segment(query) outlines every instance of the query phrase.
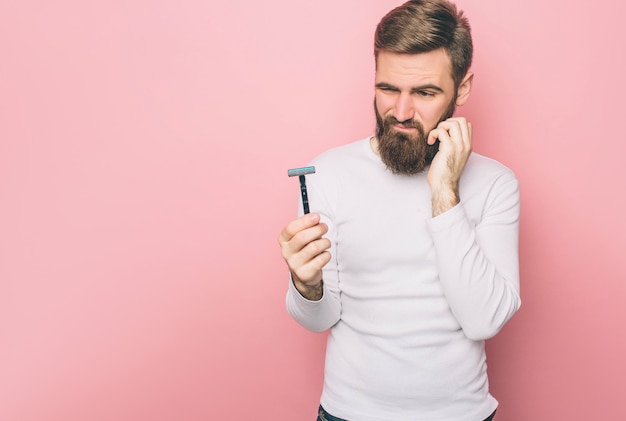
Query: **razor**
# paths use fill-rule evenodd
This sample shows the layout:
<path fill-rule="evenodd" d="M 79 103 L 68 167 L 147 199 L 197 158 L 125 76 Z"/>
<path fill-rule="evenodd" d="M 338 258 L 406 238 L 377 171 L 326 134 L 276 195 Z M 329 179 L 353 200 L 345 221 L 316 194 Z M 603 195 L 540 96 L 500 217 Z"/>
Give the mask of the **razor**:
<path fill-rule="evenodd" d="M 315 166 L 310 166 L 306 167 L 291 169 L 288 170 L 288 176 L 290 177 L 299 176 L 301 194 L 304 214 L 309 214 L 309 206 L 305 175 L 315 173 Z"/>

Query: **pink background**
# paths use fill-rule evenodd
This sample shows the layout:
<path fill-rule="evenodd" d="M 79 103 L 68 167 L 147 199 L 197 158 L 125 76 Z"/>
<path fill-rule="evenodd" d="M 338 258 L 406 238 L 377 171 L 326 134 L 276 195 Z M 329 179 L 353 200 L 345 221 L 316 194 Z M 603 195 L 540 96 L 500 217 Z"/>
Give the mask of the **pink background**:
<path fill-rule="evenodd" d="M 367 136 L 372 133 L 372 31 L 382 15 L 400 1 L 383 0 L 253 1 L 60 1 L 1 0 L 0 17 L 0 419 L 13 421 L 136 420 L 313 420 L 321 388 L 324 336 L 306 332 L 288 317 L 283 307 L 287 276 L 276 239 L 283 224 L 295 215 L 298 197 L 297 180 L 287 178 L 286 169 L 304 165 L 323 149 Z M 623 32 L 626 5 L 616 1 L 574 2 L 458 0 L 472 21 L 476 48 L 474 93 L 461 112 L 474 123 L 475 149 L 512 167 L 521 181 L 523 206 L 521 235 L 522 309 L 496 339 L 487 342 L 493 394 L 501 401 L 500 421 L 626 419 L 623 397 L 626 386 L 626 293 L 624 199 L 624 88 L 626 37 Z"/>

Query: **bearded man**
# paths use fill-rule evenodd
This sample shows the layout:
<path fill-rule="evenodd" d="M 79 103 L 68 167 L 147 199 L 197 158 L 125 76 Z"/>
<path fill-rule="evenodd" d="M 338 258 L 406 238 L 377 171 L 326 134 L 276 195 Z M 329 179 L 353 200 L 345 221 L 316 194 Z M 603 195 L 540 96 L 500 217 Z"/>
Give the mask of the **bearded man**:
<path fill-rule="evenodd" d="M 317 419 L 364 421 L 412 420 L 482 421 L 494 418 L 498 402 L 489 392 L 484 341 L 494 336 L 520 307 L 518 256 L 519 188 L 514 174 L 500 163 L 472 152 L 472 126 L 464 117 L 453 117 L 456 107 L 465 104 L 471 92 L 473 74 L 470 70 L 473 49 L 469 25 L 463 13 L 446 0 L 411 0 L 388 13 L 377 26 L 375 37 L 375 109 L 377 128 L 375 136 L 329 150 L 312 161 L 317 174 L 309 178 L 309 200 L 313 212 L 286 224 L 278 239 L 290 273 L 286 307 L 294 320 L 314 332 L 328 331 L 323 393 Z"/>

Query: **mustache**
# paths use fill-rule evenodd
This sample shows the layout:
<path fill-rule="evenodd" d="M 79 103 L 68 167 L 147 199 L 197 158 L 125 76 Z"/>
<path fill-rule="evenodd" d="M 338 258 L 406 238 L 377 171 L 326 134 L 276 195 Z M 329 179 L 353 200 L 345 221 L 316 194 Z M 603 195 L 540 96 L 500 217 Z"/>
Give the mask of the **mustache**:
<path fill-rule="evenodd" d="M 387 124 L 396 125 L 400 125 L 406 128 L 412 128 L 417 129 L 421 127 L 421 125 L 416 121 L 412 119 L 408 119 L 403 121 L 398 120 L 398 119 L 391 115 L 390 115 L 385 118 L 384 122 Z"/>

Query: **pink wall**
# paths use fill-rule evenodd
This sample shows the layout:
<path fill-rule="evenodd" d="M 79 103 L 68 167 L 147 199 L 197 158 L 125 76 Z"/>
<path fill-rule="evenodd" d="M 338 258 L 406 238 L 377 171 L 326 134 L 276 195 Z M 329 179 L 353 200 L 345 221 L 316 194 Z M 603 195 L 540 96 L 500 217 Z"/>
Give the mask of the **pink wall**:
<path fill-rule="evenodd" d="M 372 30 L 383 13 L 400 2 L 394 0 L 242 1 L 154 1 L 2 0 L 0 12 L 0 419 L 13 421 L 136 420 L 312 420 L 320 390 L 324 337 L 301 330 L 283 310 L 287 277 L 276 241 L 278 231 L 296 212 L 298 182 L 286 176 L 286 168 L 303 165 L 324 148 L 364 137 L 372 132 Z M 574 2 L 459 0 L 473 22 L 476 47 L 474 95 L 461 112 L 474 122 L 476 151 L 493 156 L 514 169 L 521 180 L 523 201 L 521 242 L 523 309 L 488 347 L 493 393 L 502 403 L 499 417 L 502 421 L 624 419 L 626 290 L 623 164 L 626 151 L 623 110 L 626 38 L 622 31 L 626 6 L 621 2 L 600 0 L 584 6 Z"/>

